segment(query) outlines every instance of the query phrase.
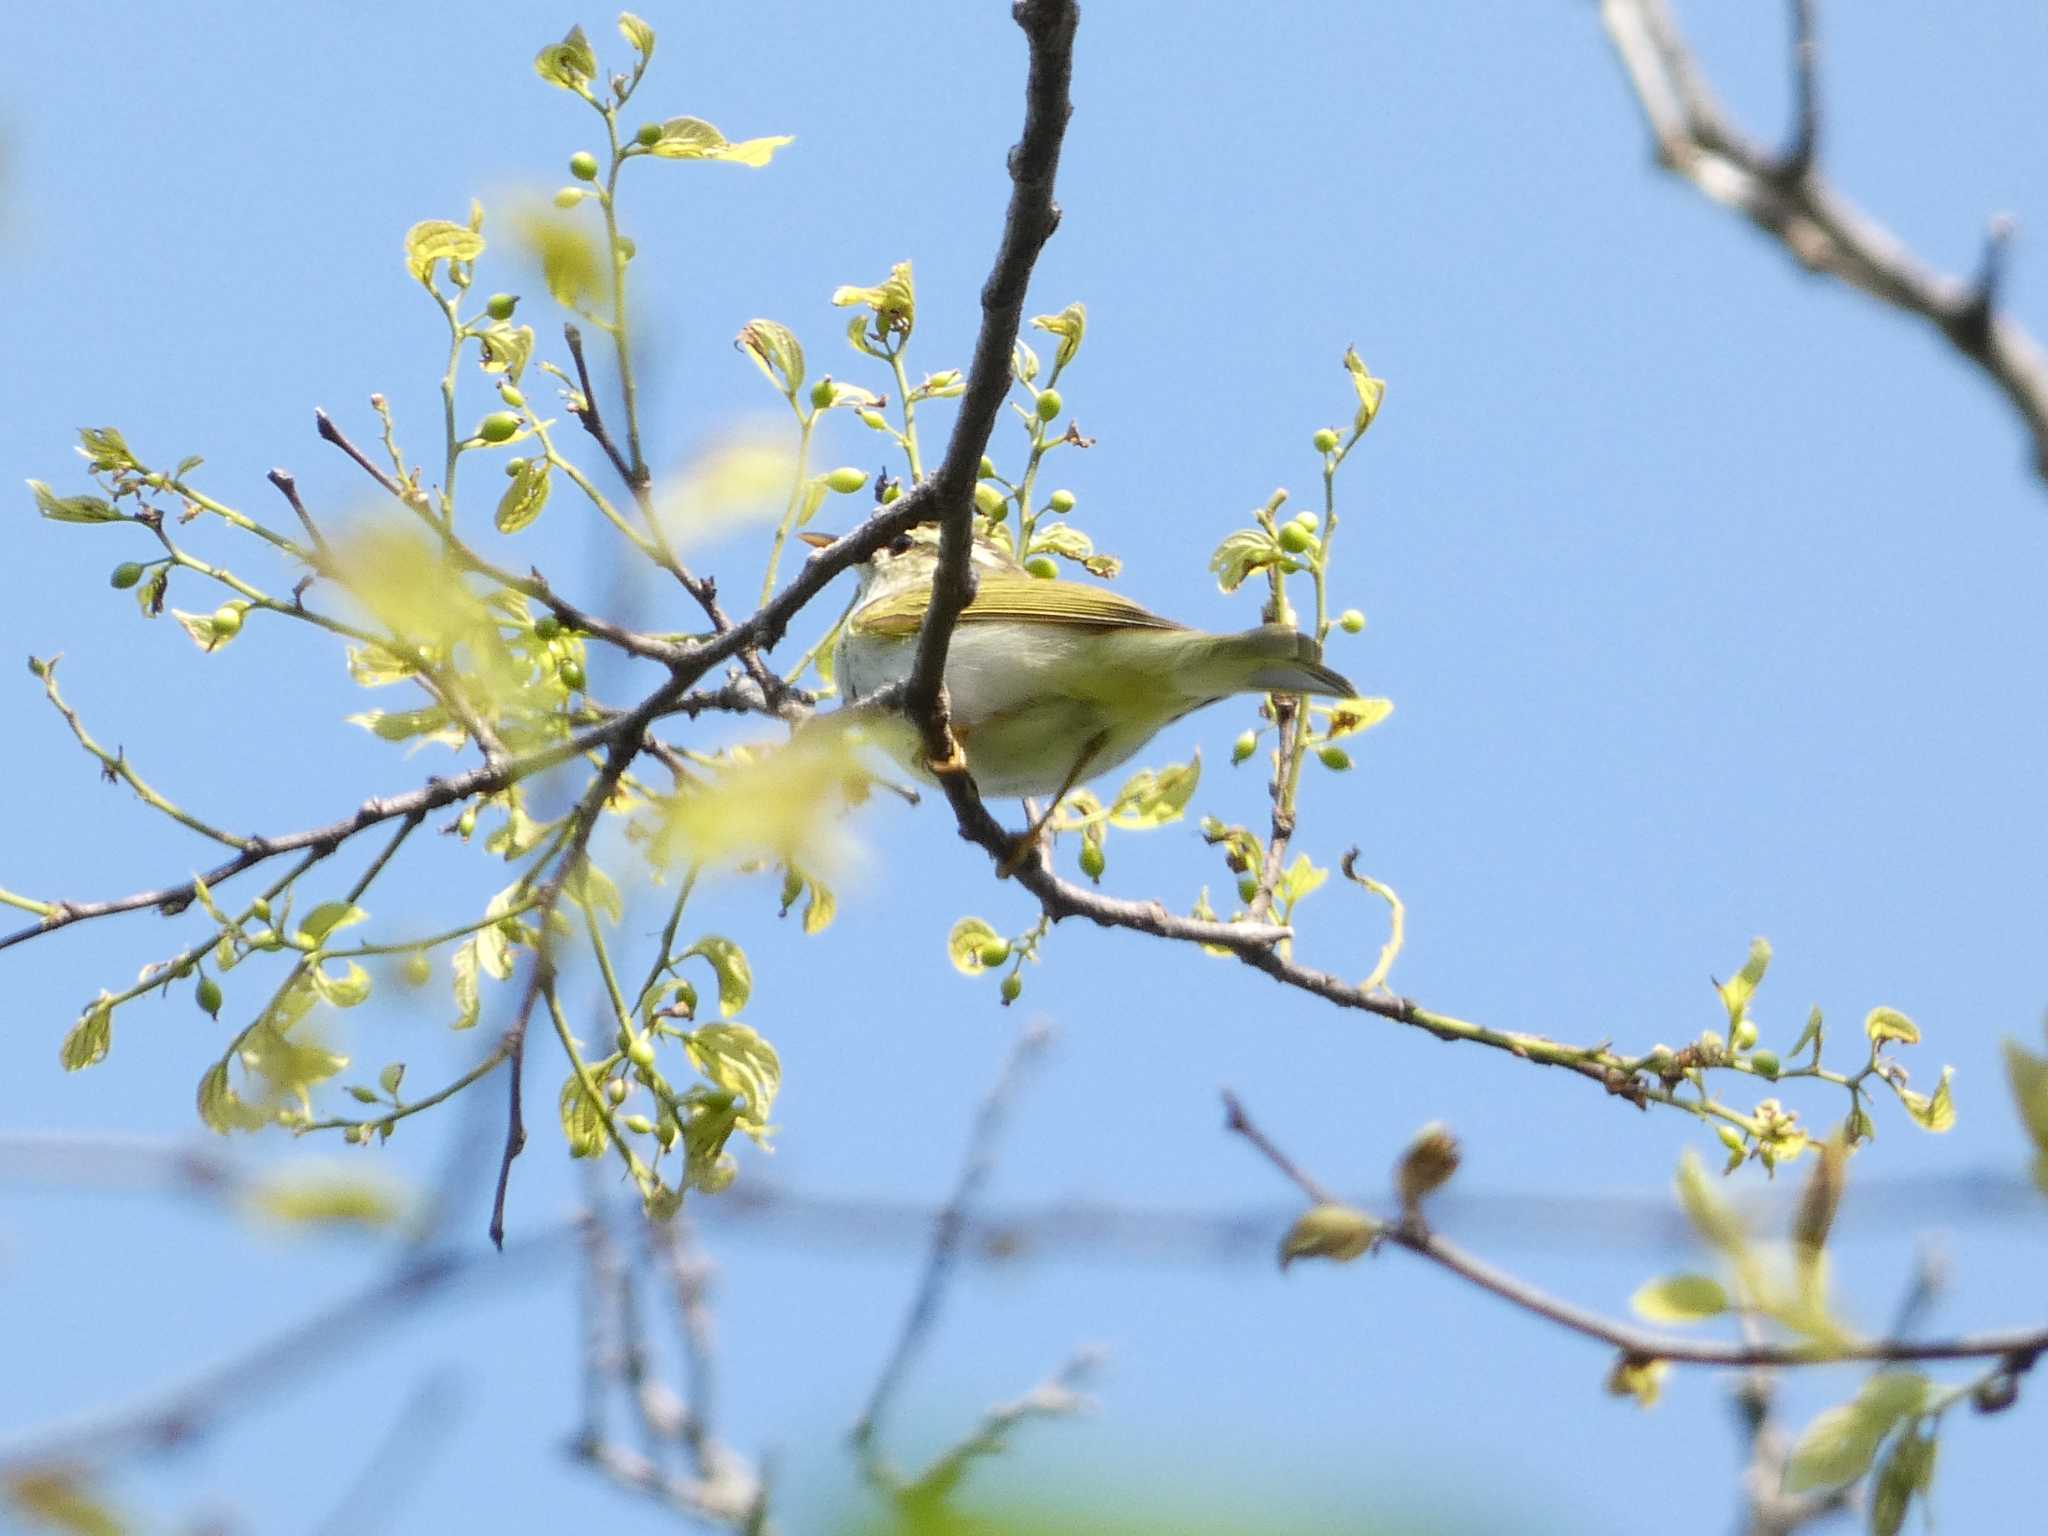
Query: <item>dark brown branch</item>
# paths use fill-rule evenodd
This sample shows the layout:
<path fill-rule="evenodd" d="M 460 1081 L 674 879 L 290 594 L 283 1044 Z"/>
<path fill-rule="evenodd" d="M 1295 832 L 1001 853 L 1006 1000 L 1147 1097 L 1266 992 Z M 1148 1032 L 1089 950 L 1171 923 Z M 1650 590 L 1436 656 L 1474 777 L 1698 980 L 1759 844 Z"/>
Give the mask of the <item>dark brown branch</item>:
<path fill-rule="evenodd" d="M 1704 195 L 1742 214 L 1810 271 L 1832 276 L 1926 322 L 2002 391 L 2032 437 L 2036 473 L 2048 481 L 2048 354 L 2017 321 L 1995 309 L 1995 256 L 1990 284 L 1958 278 L 1926 266 L 1894 234 L 1835 190 L 1813 167 L 1819 131 L 1812 51 L 1812 0 L 1795 0 L 1795 77 L 1799 118 L 1789 153 L 1779 157 L 1747 138 L 1722 110 L 1705 85 L 1665 0 L 1601 0 L 1604 24 L 1654 139 L 1660 165 L 1692 182 Z"/>
<path fill-rule="evenodd" d="M 1384 1223 L 1379 1241 L 1416 1254 L 1522 1310 L 1558 1326 L 1610 1346 L 1632 1360 L 1726 1367 L 1791 1367 L 1863 1362 L 1897 1363 L 1971 1359 L 2005 1359 L 2015 1373 L 2027 1370 L 2048 1347 L 2048 1327 L 2012 1329 L 1930 1340 L 1887 1338 L 1830 1344 L 1775 1344 L 1757 1341 L 1730 1343 L 1660 1335 L 1618 1322 L 1551 1295 L 1489 1265 L 1415 1222 Z M 1342 1204 L 1281 1151 L 1249 1118 L 1236 1096 L 1225 1090 L 1226 1128 L 1244 1137 L 1315 1204 Z"/>
<path fill-rule="evenodd" d="M 295 478 L 282 468 L 273 468 L 266 477 L 283 495 L 301 523 L 322 561 L 331 561 L 333 552 L 299 496 Z"/>
<path fill-rule="evenodd" d="M 1795 121 L 1793 137 L 1780 162 L 1780 174 L 1793 181 L 1809 174 L 1819 150 L 1820 110 L 1818 90 L 1817 0 L 1791 0 L 1793 86 Z"/>
<path fill-rule="evenodd" d="M 1078 9 L 1072 0 L 1016 0 L 1011 13 L 1027 38 L 1029 57 L 1024 128 L 1008 159 L 1012 188 L 999 249 L 981 298 L 983 315 L 957 417 L 943 459 L 931 482 L 932 511 L 942 527 L 939 562 L 905 697 L 908 715 L 920 727 L 929 761 L 956 767 L 950 778 L 960 777 L 942 689 L 951 632 L 974 594 L 971 560 L 973 495 L 981 461 L 1010 383 L 1009 371 L 1031 272 L 1060 217 L 1052 192 L 1070 107 L 1069 86 Z"/>

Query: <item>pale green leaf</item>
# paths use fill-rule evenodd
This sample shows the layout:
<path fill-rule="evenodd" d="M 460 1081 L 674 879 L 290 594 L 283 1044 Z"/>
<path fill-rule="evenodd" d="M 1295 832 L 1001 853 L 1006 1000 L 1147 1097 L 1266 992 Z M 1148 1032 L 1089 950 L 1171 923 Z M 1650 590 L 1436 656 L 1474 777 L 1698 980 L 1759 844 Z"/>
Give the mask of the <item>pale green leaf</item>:
<path fill-rule="evenodd" d="M 1928 1399 L 1929 1382 L 1916 1371 L 1881 1371 L 1868 1379 L 1854 1400 L 1823 1412 L 1801 1434 L 1786 1465 L 1785 1486 L 1789 1493 L 1842 1485 L 1860 1478 L 1869 1467 L 1880 1444 L 1901 1419 L 1923 1412 Z"/>
<path fill-rule="evenodd" d="M 719 1088 L 745 1100 L 748 1109 L 742 1119 L 763 1131 L 781 1083 L 781 1066 L 774 1047 L 748 1025 L 733 1023 L 704 1025 L 684 1036 L 684 1046 L 695 1068 Z"/>
<path fill-rule="evenodd" d="M 140 465 L 117 428 L 79 428 L 80 442 L 76 451 L 87 460 L 89 469 L 97 473 L 140 469 Z"/>
<path fill-rule="evenodd" d="M 2001 1043 L 2009 1086 L 2024 1126 L 2037 1148 L 2048 1153 L 2048 1060 L 2027 1050 L 2008 1037 Z"/>
<path fill-rule="evenodd" d="M 1055 359 L 1055 371 L 1063 369 L 1072 362 L 1084 338 L 1086 325 L 1086 310 L 1083 304 L 1077 302 L 1070 304 L 1057 314 L 1036 316 L 1030 321 L 1033 328 L 1052 333 L 1059 338 Z"/>
<path fill-rule="evenodd" d="M 614 924 L 621 922 L 624 915 L 623 899 L 618 886 L 602 868 L 585 856 L 580 858 L 563 884 L 563 893 L 580 907 L 605 916 Z"/>
<path fill-rule="evenodd" d="M 716 160 L 758 168 L 766 165 L 777 150 L 794 141 L 787 135 L 761 137 L 737 142 L 727 140 L 713 125 L 699 118 L 685 116 L 667 120 L 662 125 L 662 136 L 646 150 L 655 157 L 679 160 Z"/>
<path fill-rule="evenodd" d="M 1682 1155 L 1676 1181 L 1681 1206 L 1695 1230 L 1709 1245 L 1730 1256 L 1738 1256 L 1747 1249 L 1747 1237 L 1739 1216 L 1721 1193 L 1694 1151 L 1689 1148 Z"/>
<path fill-rule="evenodd" d="M 401 1190 L 386 1179 L 362 1172 L 325 1169 L 300 1169 L 269 1176 L 250 1189 L 245 1196 L 246 1209 L 258 1218 L 281 1225 L 304 1227 L 350 1227 L 374 1230 L 392 1226 L 405 1215 L 406 1203 Z"/>
<path fill-rule="evenodd" d="M 1353 349 L 1347 348 L 1344 358 L 1344 366 L 1351 377 L 1358 400 L 1358 407 L 1354 419 L 1354 429 L 1361 432 L 1370 427 L 1378 412 L 1385 392 L 1385 381 L 1372 375 Z"/>
<path fill-rule="evenodd" d="M 362 908 L 343 901 L 328 901 L 315 906 L 302 921 L 299 931 L 300 939 L 310 945 L 319 946 L 333 933 L 367 920 L 368 915 Z"/>
<path fill-rule="evenodd" d="M 1232 533 L 1221 542 L 1211 557 L 1209 568 L 1216 576 L 1219 588 L 1226 593 L 1236 591 L 1254 571 L 1278 563 L 1284 556 L 1274 536 L 1259 528 L 1246 528 Z"/>
<path fill-rule="evenodd" d="M 534 68 L 540 78 L 560 88 L 586 95 L 588 83 L 597 75 L 598 63 L 581 26 L 571 28 L 561 43 L 543 47 L 535 57 Z"/>
<path fill-rule="evenodd" d="M 1168 766 L 1159 770 L 1141 770 L 1126 781 L 1115 797 L 1109 819 L 1112 825 L 1127 829 L 1154 828 L 1180 819 L 1199 782 L 1200 774 L 1200 756 L 1198 752 L 1188 763 Z"/>
<path fill-rule="evenodd" d="M 643 60 L 650 59 L 655 47 L 655 34 L 653 28 L 640 17 L 630 12 L 622 12 L 618 19 L 618 27 L 623 37 Z"/>
<path fill-rule="evenodd" d="M 1334 739 L 1362 732 L 1376 726 L 1392 714 L 1394 706 L 1390 699 L 1357 697 L 1341 700 L 1329 707 L 1330 717 L 1326 735 Z"/>
<path fill-rule="evenodd" d="M 499 533 L 508 535 L 518 533 L 536 520 L 546 506 L 551 488 L 551 462 L 542 456 L 521 461 L 496 507 L 493 521 Z"/>
<path fill-rule="evenodd" d="M 416 675 L 416 667 L 381 644 L 367 642 L 360 646 L 349 647 L 346 652 L 348 669 L 351 679 L 360 686 L 374 688 L 407 680 Z"/>
<path fill-rule="evenodd" d="M 982 919 L 970 916 L 962 918 L 953 925 L 947 940 L 948 954 L 957 970 L 967 975 L 982 974 L 981 952 L 985 946 L 999 940 L 1000 936 L 992 926 Z"/>
<path fill-rule="evenodd" d="M 461 1031 L 477 1024 L 480 1014 L 478 944 L 474 937 L 456 948 L 451 961 L 453 991 L 458 1015 L 451 1027 Z"/>
<path fill-rule="evenodd" d="M 1652 1280 L 1636 1290 L 1629 1304 L 1638 1315 L 1650 1321 L 1664 1323 L 1681 1323 L 1698 1321 L 1724 1313 L 1729 1305 L 1724 1287 L 1712 1277 L 1694 1273 L 1680 1273 Z"/>
<path fill-rule="evenodd" d="M 60 1049 L 60 1062 L 65 1071 L 77 1071 L 96 1064 L 108 1054 L 111 1042 L 112 1001 L 109 995 L 104 993 L 90 1005 L 65 1036 Z"/>
<path fill-rule="evenodd" d="M 345 1008 L 353 1007 L 366 1000 L 372 989 L 371 979 L 367 972 L 353 960 L 342 961 L 343 969 L 339 974 L 329 971 L 326 965 L 315 965 L 310 972 L 313 986 L 323 999 L 336 1007 Z"/>
<path fill-rule="evenodd" d="M 448 220 L 432 219 L 418 222 L 408 230 L 404 242 L 407 269 L 416 280 L 427 283 L 436 262 L 474 261 L 485 249 L 485 239 L 474 230 Z"/>
<path fill-rule="evenodd" d="M 1951 1091 L 1953 1067 L 1945 1066 L 1933 1095 L 1925 1095 L 1894 1084 L 1895 1090 L 1910 1117 L 1923 1129 L 1935 1133 L 1942 1133 L 1951 1129 L 1955 1122 L 1955 1111 Z"/>
<path fill-rule="evenodd" d="M 1753 941 L 1746 961 L 1736 976 L 1726 983 L 1718 983 L 1717 987 L 1732 1026 L 1741 1023 L 1746 1016 L 1750 1001 L 1766 973 L 1772 954 L 1768 941 L 1760 937 Z"/>
<path fill-rule="evenodd" d="M 44 482 L 32 479 L 27 481 L 40 515 L 54 521 L 79 524 L 95 524 L 128 520 L 105 499 L 89 495 L 60 497 Z"/>
<path fill-rule="evenodd" d="M 1866 1036 L 1873 1042 L 1895 1041 L 1904 1044 L 1918 1044 L 1921 1039 L 1919 1030 L 1910 1018 L 1897 1010 L 1887 1007 L 1879 1007 L 1871 1010 L 1865 1021 Z"/>
<path fill-rule="evenodd" d="M 1936 1458 L 1937 1442 L 1929 1433 L 1904 1433 L 1893 1440 L 1873 1479 L 1868 1528 L 1872 1536 L 1900 1536 L 1912 1499 L 1930 1488 Z"/>
<path fill-rule="evenodd" d="M 480 344 L 480 365 L 485 373 L 505 375 L 517 383 L 530 359 L 535 343 L 535 333 L 531 326 L 497 322 L 475 333 Z"/>
<path fill-rule="evenodd" d="M 721 936 L 707 935 L 684 952 L 683 957 L 700 956 L 709 961 L 718 976 L 720 1016 L 730 1019 L 744 1008 L 750 996 L 752 984 L 750 967 L 744 953 L 736 943 Z"/>
<path fill-rule="evenodd" d="M 800 342 L 786 327 L 770 320 L 754 319 L 741 329 L 734 344 L 754 361 L 768 379 L 784 396 L 793 398 L 805 381 L 806 373 L 804 354 Z"/>
<path fill-rule="evenodd" d="M 576 1072 L 572 1071 L 563 1083 L 559 1097 L 559 1116 L 571 1156 L 577 1158 L 593 1158 L 601 1155 L 610 1142 L 604 1119 Z"/>

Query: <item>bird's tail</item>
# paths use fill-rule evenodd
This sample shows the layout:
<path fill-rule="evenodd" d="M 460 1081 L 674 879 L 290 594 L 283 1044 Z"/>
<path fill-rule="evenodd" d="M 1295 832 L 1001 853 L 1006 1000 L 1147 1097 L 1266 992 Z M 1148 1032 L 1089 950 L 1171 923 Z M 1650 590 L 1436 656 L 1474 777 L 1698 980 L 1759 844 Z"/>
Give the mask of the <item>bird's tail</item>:
<path fill-rule="evenodd" d="M 1348 680 L 1322 663 L 1319 644 L 1312 637 L 1284 625 L 1272 624 L 1231 636 L 1224 641 L 1231 657 L 1248 665 L 1242 686 L 1245 691 L 1290 692 L 1349 698 L 1358 692 Z"/>

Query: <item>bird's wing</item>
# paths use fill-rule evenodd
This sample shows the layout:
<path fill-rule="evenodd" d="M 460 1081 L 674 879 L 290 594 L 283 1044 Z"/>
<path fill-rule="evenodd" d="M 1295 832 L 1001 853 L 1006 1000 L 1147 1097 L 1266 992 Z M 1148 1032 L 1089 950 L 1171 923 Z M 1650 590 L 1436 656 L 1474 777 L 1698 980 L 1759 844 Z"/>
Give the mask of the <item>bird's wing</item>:
<path fill-rule="evenodd" d="M 1039 579 L 1022 573 L 982 572 L 975 599 L 961 616 L 961 623 L 1005 621 L 1059 624 L 1101 630 L 1133 629 L 1178 630 L 1185 626 L 1158 616 L 1118 592 L 1082 583 Z M 928 603 L 929 588 L 907 590 L 883 597 L 857 610 L 850 621 L 853 630 L 864 635 L 907 636 L 919 630 Z"/>

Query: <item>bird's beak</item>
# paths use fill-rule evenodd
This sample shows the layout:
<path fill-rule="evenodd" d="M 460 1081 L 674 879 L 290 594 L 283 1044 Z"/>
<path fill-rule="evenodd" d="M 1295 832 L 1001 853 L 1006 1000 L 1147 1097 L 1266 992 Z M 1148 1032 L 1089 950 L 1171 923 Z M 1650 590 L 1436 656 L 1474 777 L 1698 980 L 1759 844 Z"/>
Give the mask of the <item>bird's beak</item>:
<path fill-rule="evenodd" d="M 805 543 L 815 549 L 823 549 L 837 542 L 837 536 L 830 534 L 807 530 L 798 532 L 797 537 Z"/>

